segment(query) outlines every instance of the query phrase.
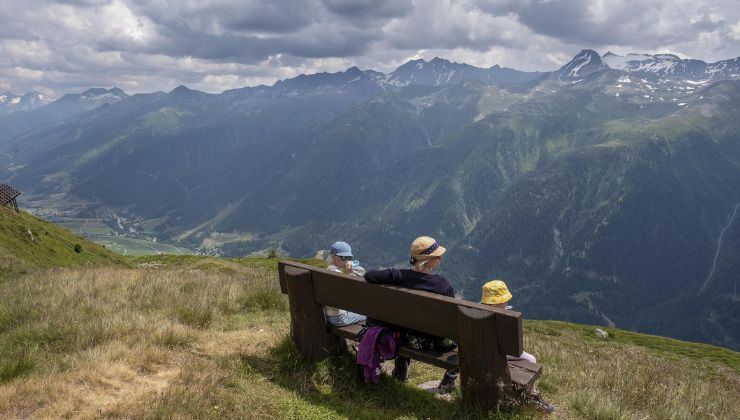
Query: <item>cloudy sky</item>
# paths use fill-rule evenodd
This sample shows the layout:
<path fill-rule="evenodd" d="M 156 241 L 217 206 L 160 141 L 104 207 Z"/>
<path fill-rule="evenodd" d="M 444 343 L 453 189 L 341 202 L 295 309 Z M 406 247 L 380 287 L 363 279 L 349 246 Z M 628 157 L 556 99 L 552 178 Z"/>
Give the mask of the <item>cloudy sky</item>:
<path fill-rule="evenodd" d="M 51 95 L 81 91 L 91 86 L 120 87 L 130 93 L 169 90 L 180 84 L 208 92 L 266 83 L 304 73 L 342 70 L 352 65 L 388 72 L 409 59 L 441 57 L 485 67 L 497 64 L 524 70 L 555 70 L 583 48 L 592 48 L 601 53 L 662 52 L 713 61 L 740 56 L 740 10 L 737 0 L 303 0 L 0 0 L 0 90 L 21 93 L 34 90 Z"/>

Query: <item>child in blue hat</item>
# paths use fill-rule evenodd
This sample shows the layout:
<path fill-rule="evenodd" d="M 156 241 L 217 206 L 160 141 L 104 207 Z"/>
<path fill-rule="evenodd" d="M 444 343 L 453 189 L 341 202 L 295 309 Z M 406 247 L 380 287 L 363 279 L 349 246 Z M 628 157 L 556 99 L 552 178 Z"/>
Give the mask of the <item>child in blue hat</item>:
<path fill-rule="evenodd" d="M 365 273 L 365 269 L 359 265 L 359 261 L 355 260 L 352 251 L 351 246 L 347 243 L 342 241 L 338 241 L 330 246 L 330 264 L 327 269 L 334 272 L 340 272 L 345 274 L 354 275 L 362 277 Z M 337 326 L 345 326 L 365 321 L 366 317 L 362 315 L 329 306 L 325 306 L 324 311 L 327 321 L 331 324 Z"/>

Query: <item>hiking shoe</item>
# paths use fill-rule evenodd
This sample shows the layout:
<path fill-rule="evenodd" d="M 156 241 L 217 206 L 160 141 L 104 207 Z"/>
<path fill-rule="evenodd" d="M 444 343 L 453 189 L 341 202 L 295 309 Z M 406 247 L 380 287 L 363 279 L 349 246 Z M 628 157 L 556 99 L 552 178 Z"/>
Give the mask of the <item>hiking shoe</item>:
<path fill-rule="evenodd" d="M 454 391 L 456 387 L 456 383 L 457 375 L 448 373 L 446 372 L 443 377 L 438 386 L 440 393 L 446 394 L 450 393 Z"/>
<path fill-rule="evenodd" d="M 434 395 L 438 398 L 448 401 L 452 400 L 452 394 L 445 390 L 440 387 L 440 381 L 429 381 L 419 385 L 418 388 L 423 390 Z"/>
<path fill-rule="evenodd" d="M 533 391 L 530 394 L 530 399 L 535 408 L 545 413 L 549 414 L 555 411 L 555 409 L 553 405 L 545 400 L 539 392 Z"/>
<path fill-rule="evenodd" d="M 535 403 L 535 407 L 539 410 L 545 413 L 549 414 L 554 412 L 555 410 L 554 406 L 550 403 L 546 401 L 542 400 Z"/>
<path fill-rule="evenodd" d="M 397 358 L 395 362 L 395 365 L 392 373 L 393 377 L 402 382 L 408 382 L 409 373 L 408 373 L 410 361 L 400 360 Z"/>

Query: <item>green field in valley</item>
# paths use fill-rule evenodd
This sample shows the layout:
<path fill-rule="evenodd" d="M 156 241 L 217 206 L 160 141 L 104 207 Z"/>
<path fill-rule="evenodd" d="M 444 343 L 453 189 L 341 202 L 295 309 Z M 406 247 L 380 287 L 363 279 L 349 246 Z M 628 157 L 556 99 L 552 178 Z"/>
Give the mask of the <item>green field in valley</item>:
<path fill-rule="evenodd" d="M 113 234 L 115 231 L 107 224 L 106 224 L 104 219 L 100 218 L 68 218 L 61 218 L 53 223 L 77 233 L 85 235 L 90 234 L 96 235 Z"/>
<path fill-rule="evenodd" d="M 158 255 L 164 254 L 183 255 L 194 255 L 193 251 L 185 248 L 163 243 L 156 243 L 148 240 L 125 237 L 109 236 L 111 237 L 89 238 L 96 243 L 104 246 L 112 251 L 122 255 L 131 256 Z"/>
<path fill-rule="evenodd" d="M 163 243 L 156 243 L 146 239 L 119 236 L 115 236 L 116 231 L 102 218 L 64 217 L 54 222 L 56 224 L 86 237 L 97 244 L 103 245 L 112 251 L 122 255 L 138 257 L 137 256 L 170 254 L 175 255 L 194 255 L 192 250 L 185 248 Z"/>

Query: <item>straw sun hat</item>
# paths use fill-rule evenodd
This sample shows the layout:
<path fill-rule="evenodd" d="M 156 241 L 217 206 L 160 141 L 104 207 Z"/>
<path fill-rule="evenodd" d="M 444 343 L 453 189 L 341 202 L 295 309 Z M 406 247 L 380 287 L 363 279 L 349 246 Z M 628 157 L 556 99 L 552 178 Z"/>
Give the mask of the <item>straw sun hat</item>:
<path fill-rule="evenodd" d="M 412 243 L 410 248 L 411 258 L 411 263 L 415 264 L 418 262 L 428 260 L 432 258 L 439 257 L 445 253 L 446 249 L 437 243 L 433 238 L 426 236 L 422 236 L 415 239 Z"/>

